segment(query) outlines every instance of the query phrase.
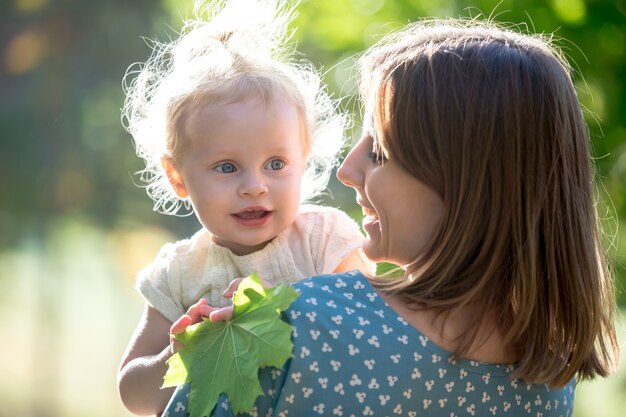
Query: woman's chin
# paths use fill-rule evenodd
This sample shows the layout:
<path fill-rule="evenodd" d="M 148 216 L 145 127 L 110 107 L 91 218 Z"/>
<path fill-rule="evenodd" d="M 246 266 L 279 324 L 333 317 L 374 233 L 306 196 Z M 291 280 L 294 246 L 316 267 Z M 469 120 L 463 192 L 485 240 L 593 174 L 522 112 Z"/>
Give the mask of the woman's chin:
<path fill-rule="evenodd" d="M 368 235 L 363 245 L 363 252 L 368 259 L 372 261 L 377 263 L 386 261 L 386 258 L 377 246 L 375 241 L 373 241 Z"/>

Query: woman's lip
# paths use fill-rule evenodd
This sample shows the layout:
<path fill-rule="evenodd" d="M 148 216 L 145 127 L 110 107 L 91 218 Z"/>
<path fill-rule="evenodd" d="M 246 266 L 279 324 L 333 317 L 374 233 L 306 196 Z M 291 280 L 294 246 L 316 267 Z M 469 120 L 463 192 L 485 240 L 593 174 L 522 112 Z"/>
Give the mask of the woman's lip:
<path fill-rule="evenodd" d="M 372 236 L 375 233 L 379 232 L 379 219 L 376 217 L 370 217 L 368 216 L 363 218 L 362 222 L 362 226 L 364 230 L 368 236 Z"/>
<path fill-rule="evenodd" d="M 362 207 L 362 214 L 367 217 L 374 218 L 378 218 L 376 211 L 372 209 L 370 209 L 366 207 Z"/>
<path fill-rule="evenodd" d="M 365 200 L 358 196 L 357 197 L 357 204 L 361 207 L 363 216 L 362 222 L 362 226 L 367 235 L 370 236 L 374 235 L 379 232 L 379 221 L 378 214 L 370 205 L 365 203 Z"/>
<path fill-rule="evenodd" d="M 378 216 L 377 212 L 373 209 L 365 205 L 361 204 L 361 207 L 363 216 L 370 218 L 378 218 Z"/>
<path fill-rule="evenodd" d="M 374 211 L 369 204 L 365 203 L 365 200 L 360 197 L 357 197 L 356 201 L 359 206 L 361 206 L 362 210 L 366 210 L 374 212 Z"/>

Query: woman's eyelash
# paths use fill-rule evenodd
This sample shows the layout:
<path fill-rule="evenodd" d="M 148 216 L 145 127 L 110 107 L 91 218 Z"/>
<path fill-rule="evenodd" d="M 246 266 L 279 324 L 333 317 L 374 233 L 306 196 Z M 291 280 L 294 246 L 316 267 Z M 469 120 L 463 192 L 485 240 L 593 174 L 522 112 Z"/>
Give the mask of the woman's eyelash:
<path fill-rule="evenodd" d="M 382 155 L 374 151 L 370 151 L 367 155 L 369 159 L 378 164 L 381 165 L 386 161 L 386 158 Z"/>

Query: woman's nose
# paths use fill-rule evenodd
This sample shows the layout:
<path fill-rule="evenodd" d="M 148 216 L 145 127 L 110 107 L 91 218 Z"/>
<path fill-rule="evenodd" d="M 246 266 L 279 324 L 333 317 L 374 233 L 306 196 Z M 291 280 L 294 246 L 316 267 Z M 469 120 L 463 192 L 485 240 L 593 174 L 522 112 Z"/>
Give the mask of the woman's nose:
<path fill-rule="evenodd" d="M 269 190 L 267 185 L 263 178 L 259 173 L 250 171 L 244 174 L 242 178 L 242 182 L 239 187 L 238 194 L 243 197 L 248 196 L 248 197 L 261 195 L 267 193 Z"/>
<path fill-rule="evenodd" d="M 358 158 L 358 144 L 350 151 L 340 166 L 337 171 L 337 178 L 346 186 L 354 188 L 359 188 L 363 182 L 363 177 Z"/>

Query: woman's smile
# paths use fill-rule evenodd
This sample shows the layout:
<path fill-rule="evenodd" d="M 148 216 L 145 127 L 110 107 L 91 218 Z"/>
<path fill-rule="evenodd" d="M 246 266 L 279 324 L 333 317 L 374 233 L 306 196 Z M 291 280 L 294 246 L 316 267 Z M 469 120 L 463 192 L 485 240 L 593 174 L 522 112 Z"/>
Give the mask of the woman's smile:
<path fill-rule="evenodd" d="M 365 134 L 347 156 L 338 171 L 338 178 L 346 185 L 355 189 L 357 193 L 357 202 L 361 207 L 363 216 L 362 226 L 367 235 L 363 248 L 364 252 L 370 259 L 378 262 L 387 261 L 402 265 L 408 263 L 423 251 L 427 243 L 433 236 L 438 226 L 443 210 L 443 202 L 437 193 L 400 166 L 397 162 L 390 158 L 383 163 L 377 163 L 369 157 L 373 150 L 373 139 Z"/>
<path fill-rule="evenodd" d="M 362 225 L 367 235 L 371 237 L 373 233 L 380 233 L 380 226 L 378 214 L 373 210 L 362 206 L 362 212 L 363 216 Z"/>

